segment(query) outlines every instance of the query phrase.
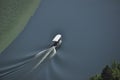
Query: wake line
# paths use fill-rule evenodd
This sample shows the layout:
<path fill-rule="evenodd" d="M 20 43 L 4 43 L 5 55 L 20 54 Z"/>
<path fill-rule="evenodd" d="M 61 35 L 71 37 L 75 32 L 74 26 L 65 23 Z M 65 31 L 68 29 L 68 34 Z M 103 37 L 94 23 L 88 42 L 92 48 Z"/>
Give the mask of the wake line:
<path fill-rule="evenodd" d="M 33 71 L 40 66 L 40 64 L 46 60 L 47 59 L 51 58 L 55 55 L 56 51 L 54 46 L 52 47 L 51 47 L 38 53 L 34 55 L 32 56 L 34 57 L 29 58 L 26 60 L 13 65 L 8 67 L 2 68 L 0 70 L 0 78 L 4 78 L 8 76 L 8 75 L 19 71 L 23 68 L 24 68 L 24 66 L 28 64 L 29 65 L 28 63 L 32 64 L 36 62 L 37 62 L 35 65 L 35 67 L 34 65 L 30 71 L 28 71 L 29 73 Z"/>

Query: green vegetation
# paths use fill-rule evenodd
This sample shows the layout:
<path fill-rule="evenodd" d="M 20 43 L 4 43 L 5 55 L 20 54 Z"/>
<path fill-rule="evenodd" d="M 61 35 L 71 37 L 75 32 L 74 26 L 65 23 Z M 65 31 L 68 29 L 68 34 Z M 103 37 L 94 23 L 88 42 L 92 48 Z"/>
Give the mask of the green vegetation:
<path fill-rule="evenodd" d="M 0 53 L 11 43 L 24 28 L 30 18 L 34 13 L 38 6 L 40 2 L 40 0 L 0 0 Z"/>
<path fill-rule="evenodd" d="M 102 71 L 102 73 L 98 75 L 91 77 L 90 80 L 120 80 L 120 64 L 115 62 L 111 65 L 111 66 L 110 68 L 107 64 L 105 67 Z"/>

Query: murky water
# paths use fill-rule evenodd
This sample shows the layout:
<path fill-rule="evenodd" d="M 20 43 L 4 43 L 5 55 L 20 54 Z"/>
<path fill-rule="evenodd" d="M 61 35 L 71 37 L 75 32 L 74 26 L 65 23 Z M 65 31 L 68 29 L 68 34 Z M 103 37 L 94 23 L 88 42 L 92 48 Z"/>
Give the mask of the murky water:
<path fill-rule="evenodd" d="M 41 4 L 37 10 L 34 16 L 31 17 L 31 19 L 27 25 L 25 29 L 8 48 L 1 54 L 0 55 L 0 80 L 55 80 L 88 80 L 90 76 L 92 76 L 97 73 L 100 73 L 103 67 L 107 64 L 111 64 L 113 60 L 120 61 L 120 27 L 120 13 L 120 1 L 118 0 L 107 0 L 109 1 L 101 0 L 91 0 L 93 1 L 87 0 L 43 0 Z M 35 55 L 44 50 L 50 43 L 53 37 L 56 33 L 61 33 L 63 36 L 63 43 L 57 53 L 53 58 L 46 60 L 46 57 L 36 57 L 35 59 Z"/>

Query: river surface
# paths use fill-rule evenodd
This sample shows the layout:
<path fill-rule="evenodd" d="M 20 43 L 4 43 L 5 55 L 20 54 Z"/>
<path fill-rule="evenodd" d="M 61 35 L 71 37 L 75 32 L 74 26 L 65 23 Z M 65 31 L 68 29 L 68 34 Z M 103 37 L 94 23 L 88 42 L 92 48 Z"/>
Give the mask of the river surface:
<path fill-rule="evenodd" d="M 35 13 L 31 18 L 23 32 L 19 35 L 5 51 L 1 54 L 0 55 L 0 80 L 87 80 L 92 76 L 96 74 L 101 72 L 102 68 L 107 64 L 111 64 L 114 60 L 120 62 L 120 1 L 118 0 L 42 0 L 42 1 L 39 7 Z M 46 60 L 39 65 L 36 69 L 32 70 L 33 66 L 38 63 L 41 58 L 33 60 L 33 56 L 37 54 L 45 49 L 47 49 L 51 43 L 52 39 L 57 33 L 59 33 L 63 35 L 63 42 L 60 49 L 58 50 L 56 55 L 53 58 Z"/>

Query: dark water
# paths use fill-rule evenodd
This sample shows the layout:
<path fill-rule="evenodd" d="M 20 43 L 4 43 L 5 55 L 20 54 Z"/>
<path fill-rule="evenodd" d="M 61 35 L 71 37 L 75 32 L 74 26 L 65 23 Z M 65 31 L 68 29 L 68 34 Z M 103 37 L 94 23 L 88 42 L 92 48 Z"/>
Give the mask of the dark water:
<path fill-rule="evenodd" d="M 4 76 L 4 78 L 0 78 L 0 80 L 55 80 L 88 80 L 90 76 L 91 76 L 97 73 L 101 72 L 102 68 L 107 64 L 110 64 L 115 60 L 120 62 L 120 1 L 118 0 L 84 0 L 43 0 L 36 12 L 27 25 L 25 29 L 16 39 L 0 56 L 0 73 L 7 73 L 5 72 L 12 70 L 7 68 L 7 66 L 11 66 L 13 70 L 9 75 Z M 61 47 L 53 58 L 44 62 L 36 69 L 33 72 L 29 73 L 29 72 L 34 65 L 31 60 L 32 56 L 38 52 L 43 50 L 47 48 L 51 41 L 53 37 L 56 33 L 61 33 L 63 36 L 63 43 Z M 26 61 L 31 61 L 28 65 Z M 18 67 L 15 67 L 14 64 L 18 65 Z"/>

